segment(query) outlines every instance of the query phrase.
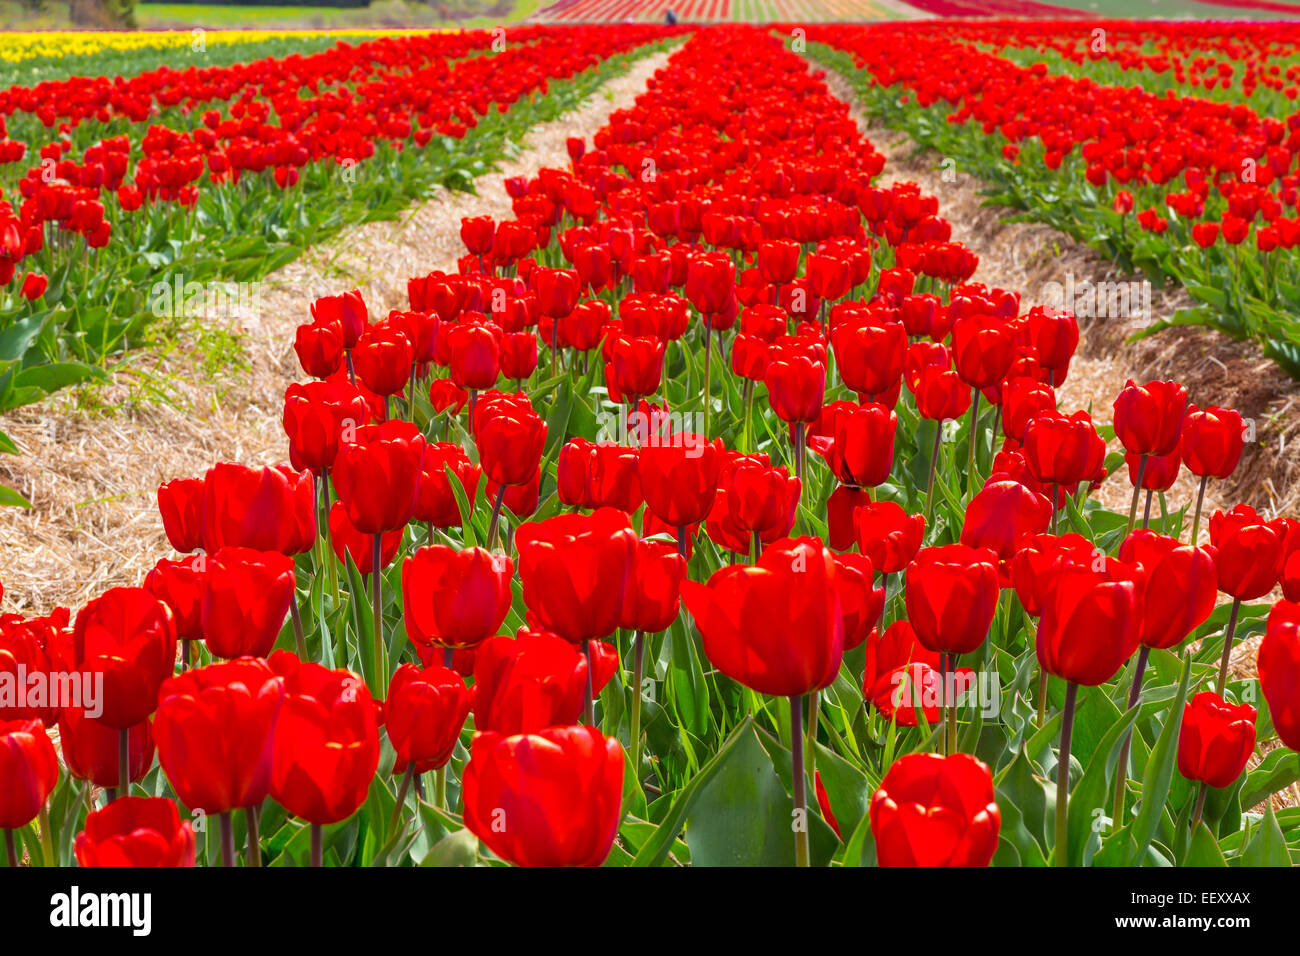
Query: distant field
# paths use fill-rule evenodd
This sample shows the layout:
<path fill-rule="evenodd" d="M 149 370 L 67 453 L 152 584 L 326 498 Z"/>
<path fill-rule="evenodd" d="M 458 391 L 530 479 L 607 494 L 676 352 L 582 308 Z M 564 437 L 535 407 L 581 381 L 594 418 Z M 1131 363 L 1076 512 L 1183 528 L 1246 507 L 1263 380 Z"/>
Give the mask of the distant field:
<path fill-rule="evenodd" d="M 891 0 L 556 0 L 541 7 L 532 18 L 536 21 L 561 23 L 638 21 L 643 22 L 661 22 L 671 9 L 682 22 L 746 21 L 771 22 L 865 21 L 923 15 L 905 4 Z"/>

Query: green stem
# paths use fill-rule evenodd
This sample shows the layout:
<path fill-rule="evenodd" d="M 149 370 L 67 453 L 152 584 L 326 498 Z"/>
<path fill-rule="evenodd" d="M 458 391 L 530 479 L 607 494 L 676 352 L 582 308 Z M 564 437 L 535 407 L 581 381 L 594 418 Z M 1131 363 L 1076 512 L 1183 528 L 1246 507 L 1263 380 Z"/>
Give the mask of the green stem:
<path fill-rule="evenodd" d="M 389 838 L 391 839 L 396 829 L 406 797 L 416 773 L 416 761 L 411 761 L 403 774 L 392 813 L 390 817 L 388 829 Z"/>
<path fill-rule="evenodd" d="M 447 809 L 447 765 L 437 768 L 435 775 L 435 806 L 440 809 Z"/>
<path fill-rule="evenodd" d="M 40 821 L 40 843 L 45 866 L 56 866 L 57 862 L 54 857 L 53 835 L 51 831 L 51 822 L 49 808 L 49 800 L 42 805 L 39 817 Z"/>
<path fill-rule="evenodd" d="M 1234 599 L 1226 629 L 1223 649 L 1218 677 L 1217 692 L 1222 697 L 1227 682 L 1230 660 L 1230 655 L 1241 603 L 1240 599 Z"/>
<path fill-rule="evenodd" d="M 382 577 L 381 560 L 382 534 L 373 534 L 372 545 L 372 589 L 373 639 L 373 666 L 374 680 L 372 690 L 375 694 L 382 694 L 386 676 L 383 658 L 382 597 Z"/>
<path fill-rule="evenodd" d="M 804 764 L 803 707 L 802 695 L 789 697 L 791 724 L 793 795 L 795 818 L 795 858 L 797 867 L 808 867 L 810 863 L 809 839 L 807 821 L 806 777 Z"/>
<path fill-rule="evenodd" d="M 951 755 L 957 753 L 957 704 L 954 691 L 950 699 L 950 690 L 955 688 L 955 678 L 957 667 L 957 654 L 950 652 L 947 656 L 947 668 L 944 674 L 944 698 L 946 706 L 947 730 L 946 752 Z"/>
<path fill-rule="evenodd" d="M 130 794 L 129 751 L 129 729 L 120 729 L 118 736 L 118 795 L 124 797 Z"/>
<path fill-rule="evenodd" d="M 307 655 L 303 627 L 295 586 L 295 591 L 291 599 L 290 609 L 295 638 L 296 651 L 300 660 L 307 661 Z"/>
<path fill-rule="evenodd" d="M 583 638 L 581 647 L 583 656 L 586 661 L 586 678 L 584 696 L 584 713 L 585 723 L 589 726 L 595 727 L 593 689 L 593 665 L 589 639 Z"/>
<path fill-rule="evenodd" d="M 633 681 L 630 723 L 632 755 L 631 759 L 634 774 L 639 781 L 641 742 L 640 726 L 641 720 L 641 702 L 644 661 L 644 634 L 638 629 L 634 634 L 633 665 Z"/>
<path fill-rule="evenodd" d="M 1134 485 L 1128 517 L 1125 537 L 1132 531 L 1135 523 L 1140 490 L 1147 462 L 1147 455 L 1140 456 L 1138 471 Z"/>
<path fill-rule="evenodd" d="M 246 859 L 246 865 L 250 868 L 261 868 L 260 833 L 260 812 L 257 806 L 245 807 L 245 816 L 247 832 Z"/>
<path fill-rule="evenodd" d="M 1197 545 L 1204 496 L 1209 476 L 1201 476 L 1195 508 L 1194 519 L 1191 536 L 1189 543 L 1193 546 Z"/>
<path fill-rule="evenodd" d="M 336 607 L 341 603 L 341 597 L 336 559 L 333 551 L 328 521 L 328 516 L 330 509 L 330 481 L 328 469 L 322 469 L 322 492 L 326 519 L 324 524 L 326 549 L 325 561 L 329 569 L 331 589 L 334 596 L 334 603 Z"/>
<path fill-rule="evenodd" d="M 231 812 L 227 811 L 220 814 L 220 833 L 222 866 L 228 868 L 233 867 L 235 858 L 234 844 L 233 823 Z"/>
<path fill-rule="evenodd" d="M 1053 859 L 1054 866 L 1063 867 L 1068 865 L 1068 817 L 1069 771 L 1071 739 L 1078 685 L 1072 681 L 1067 681 L 1067 687 L 1058 758 L 1056 804 L 1056 841 Z"/>
<path fill-rule="evenodd" d="M 497 496 L 493 507 L 488 532 L 488 546 L 491 550 L 496 548 L 499 525 L 504 499 L 506 489 L 506 485 L 502 484 L 499 487 Z"/>
<path fill-rule="evenodd" d="M 311 824 L 310 867 L 318 868 L 322 866 L 323 857 L 322 834 L 322 827 L 318 824 Z"/>
<path fill-rule="evenodd" d="M 1203 812 L 1208 790 L 1208 785 L 1203 781 L 1201 781 L 1193 814 L 1190 824 L 1190 828 L 1193 832 L 1202 818 Z"/>
<path fill-rule="evenodd" d="M 924 532 L 931 531 L 934 499 L 934 488 L 938 462 L 941 449 L 943 421 L 936 421 L 936 431 L 930 461 L 924 509 Z"/>
<path fill-rule="evenodd" d="M 968 470 L 966 475 L 965 492 L 969 495 L 975 486 L 975 458 L 976 436 L 978 428 L 978 412 L 981 395 L 980 390 L 976 388 L 973 392 L 970 427 L 968 457 Z"/>
<path fill-rule="evenodd" d="M 1116 780 L 1113 807 L 1113 825 L 1117 828 L 1122 825 L 1125 813 L 1125 801 L 1128 761 L 1132 740 L 1132 727 L 1125 736 L 1116 768 Z M 1133 681 L 1130 692 L 1128 706 L 1130 710 L 1140 702 L 1144 674 L 1150 651 L 1148 646 L 1142 645 L 1139 650 Z"/>
<path fill-rule="evenodd" d="M 704 438 L 708 440 L 711 409 L 711 327 L 706 316 L 705 319 L 704 387 L 703 392 L 703 426 Z"/>

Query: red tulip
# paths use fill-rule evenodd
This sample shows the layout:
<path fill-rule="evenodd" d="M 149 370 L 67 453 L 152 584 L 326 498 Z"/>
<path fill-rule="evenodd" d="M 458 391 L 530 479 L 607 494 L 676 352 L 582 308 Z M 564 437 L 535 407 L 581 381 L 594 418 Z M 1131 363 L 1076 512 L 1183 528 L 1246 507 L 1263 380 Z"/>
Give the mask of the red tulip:
<path fill-rule="evenodd" d="M 636 550 L 637 537 L 625 513 L 609 508 L 601 508 L 589 515 L 564 515 L 521 526 L 516 535 L 520 576 L 525 604 L 546 629 L 575 643 L 608 636 L 618 628 Z"/>
<path fill-rule="evenodd" d="M 1300 607 L 1288 601 L 1278 602 L 1270 613 L 1264 637 L 1258 648 L 1257 667 L 1261 690 L 1267 702 L 1271 720 L 1283 744 L 1293 750 L 1300 750 Z"/>
<path fill-rule="evenodd" d="M 814 450 L 821 454 L 839 481 L 857 487 L 875 487 L 888 479 L 893 463 L 897 415 L 883 405 L 871 403 L 863 405 L 846 404 L 837 408 L 831 419 L 831 434 L 827 437 L 814 436 L 809 443 Z"/>
<path fill-rule="evenodd" d="M 1176 539 L 1140 529 L 1131 533 L 1122 543 L 1119 554 L 1120 561 L 1141 567 L 1144 589 L 1141 643 L 1151 648 L 1164 649 L 1176 646 L 1208 619 L 1214 608 L 1217 592 L 1217 573 L 1212 549 L 1183 545 Z"/>
<path fill-rule="evenodd" d="M 426 443 L 418 428 L 410 422 L 395 420 L 358 428 L 355 442 L 341 442 L 333 473 L 335 487 L 353 525 L 362 533 L 373 534 L 402 529 L 413 515 L 420 487 Z"/>
<path fill-rule="evenodd" d="M 1217 693 L 1199 692 L 1185 705 L 1178 739 L 1177 762 L 1179 771 L 1185 778 L 1219 788 L 1230 787 L 1241 774 L 1254 750 L 1256 738 L 1256 710 L 1247 704 L 1236 705 L 1225 702 Z"/>
<path fill-rule="evenodd" d="M 854 512 L 854 526 L 858 545 L 862 553 L 871 559 L 874 570 L 882 574 L 901 572 L 914 559 L 920 547 L 925 527 L 924 517 L 920 515 L 908 515 L 901 506 L 891 501 L 867 502 Z"/>
<path fill-rule="evenodd" d="M 504 334 L 500 342 L 500 374 L 508 379 L 525 380 L 531 377 L 538 364 L 538 346 L 536 333 L 532 329 Z"/>
<path fill-rule="evenodd" d="M 659 633 L 667 630 L 677 618 L 680 606 L 680 590 L 687 573 L 686 561 L 676 550 L 674 546 L 661 542 L 638 539 L 636 543 L 619 623 L 620 627 L 647 633 Z"/>
<path fill-rule="evenodd" d="M 342 346 L 346 351 L 354 348 L 368 324 L 368 311 L 365 303 L 358 290 L 354 290 L 338 295 L 321 297 L 315 300 L 310 308 L 313 322 L 319 325 L 328 324 L 336 324 L 342 331 Z"/>
<path fill-rule="evenodd" d="M 339 371 L 343 362 L 343 334 L 341 326 L 334 324 L 309 323 L 297 326 L 295 335 L 294 350 L 305 373 L 317 379 L 325 379 Z"/>
<path fill-rule="evenodd" d="M 856 392 L 872 396 L 886 395 L 901 381 L 907 349 L 907 333 L 902 324 L 897 322 L 868 322 L 841 325 L 832 333 L 831 338 L 838 370 L 845 384 Z"/>
<path fill-rule="evenodd" d="M 201 556 L 194 558 L 183 558 L 179 560 L 161 559 L 147 575 L 143 587 L 168 606 L 173 614 L 178 640 L 201 640 L 203 636 L 201 618 L 202 600 L 205 587 L 207 560 Z"/>
<path fill-rule="evenodd" d="M 722 440 L 707 441 L 702 435 L 679 433 L 669 436 L 651 435 L 649 442 L 639 450 L 639 473 L 642 492 L 647 508 L 668 525 L 675 528 L 699 523 L 709 515 L 716 492 L 722 460 Z"/>
<path fill-rule="evenodd" d="M 354 386 L 344 383 L 311 382 L 290 384 L 285 393 L 283 427 L 289 439 L 291 462 L 295 468 L 309 470 L 318 475 L 332 467 L 342 439 L 353 434 L 356 427 L 367 422 L 367 405 L 364 395 Z"/>
<path fill-rule="evenodd" d="M 685 294 L 697 311 L 706 316 L 717 315 L 727 312 L 734 298 L 735 266 L 726 254 L 706 252 L 698 254 L 690 259 L 685 286 Z"/>
<path fill-rule="evenodd" d="M 205 642 L 213 656 L 231 658 L 247 655 L 264 658 L 273 648 L 294 599 L 295 575 L 293 559 L 276 552 L 262 552 L 247 548 L 227 547 L 221 549 L 209 560 L 205 576 L 201 612 L 201 625 Z"/>
<path fill-rule="evenodd" d="M 758 267 L 765 281 L 770 284 L 779 285 L 788 283 L 794 279 L 798 273 L 800 250 L 799 244 L 789 240 L 772 240 L 759 243 L 757 255 Z"/>
<path fill-rule="evenodd" d="M 962 381 L 974 388 L 983 389 L 997 384 L 1003 380 L 1014 356 L 1014 334 L 1011 326 L 995 315 L 973 314 L 956 319 L 952 332 L 952 349 L 956 370 Z"/>
<path fill-rule="evenodd" d="M 652 395 L 658 391 L 661 384 L 666 343 L 654 337 L 633 337 L 618 336 L 613 340 L 605 370 L 605 377 L 611 400 L 622 403 Z"/>
<path fill-rule="evenodd" d="M 202 546 L 203 530 L 203 503 L 204 481 L 198 478 L 183 478 L 160 484 L 157 493 L 157 501 L 167 539 L 176 551 L 184 553 L 193 552 Z"/>
<path fill-rule="evenodd" d="M 1230 476 L 1235 469 L 1244 448 L 1242 419 L 1239 413 L 1231 409 L 1213 407 L 1202 410 L 1193 404 L 1189 406 L 1182 423 L 1180 446 L 1183 461 L 1192 473 L 1202 477 L 1210 476 L 1222 479 Z"/>
<path fill-rule="evenodd" d="M 642 501 L 639 473 L 639 456 L 636 449 L 612 444 L 594 443 L 575 437 L 560 448 L 557 464 L 557 490 L 561 501 L 567 505 L 584 508 L 613 507 L 631 514 L 641 507 Z"/>
<path fill-rule="evenodd" d="M 1142 584 L 1133 568 L 1120 561 L 1102 556 L 1091 561 L 1066 559 L 1055 571 L 1037 630 L 1036 650 L 1039 663 L 1043 670 L 1062 679 L 1087 686 L 1097 686 L 1113 678 L 1137 649 L 1142 629 Z"/>
<path fill-rule="evenodd" d="M 73 635 L 72 666 L 84 674 L 103 674 L 103 710 L 99 720 L 112 729 L 127 729 L 145 720 L 155 709 L 160 685 L 172 672 L 176 656 L 175 623 L 170 609 L 149 592 L 141 588 L 113 588 L 87 603 L 77 615 Z"/>
<path fill-rule="evenodd" d="M 519 485 L 527 483 L 538 468 L 547 433 L 547 424 L 533 409 L 527 399 L 502 396 L 485 399 L 478 404 L 473 415 L 473 438 L 478 450 L 481 467 L 490 481 L 505 485 Z"/>
<path fill-rule="evenodd" d="M 775 351 L 765 373 L 764 380 L 773 412 L 783 421 L 791 423 L 801 422 L 808 423 L 816 421 L 822 408 L 825 390 L 825 365 L 803 353 L 790 349 Z"/>
<path fill-rule="evenodd" d="M 260 805 L 269 793 L 273 731 L 284 693 L 283 682 L 262 659 L 245 657 L 190 670 L 163 683 L 153 729 L 162 768 L 181 801 L 188 807 L 214 814 Z"/>
<path fill-rule="evenodd" d="M 437 665 L 422 670 L 410 663 L 401 665 L 393 675 L 384 704 L 384 721 L 388 736 L 397 754 L 394 773 L 401 774 L 412 764 L 416 773 L 425 773 L 445 765 L 452 755 L 469 711 L 474 695 L 457 672 Z"/>
<path fill-rule="evenodd" d="M 285 466 L 252 468 L 233 463 L 220 463 L 209 469 L 204 480 L 203 519 L 203 548 L 210 554 L 224 547 L 240 547 L 291 555 L 306 552 L 313 546 L 316 536 L 314 483 L 310 473 L 295 471 Z"/>
<path fill-rule="evenodd" d="M 581 286 L 581 279 L 576 271 L 560 269 L 540 268 L 534 271 L 533 278 L 541 313 L 546 316 L 556 318 L 568 316 L 576 308 Z"/>
<path fill-rule="evenodd" d="M 989 767 L 969 754 L 954 754 L 946 757 L 928 752 L 903 756 L 892 765 L 870 801 L 869 816 L 880 866 L 987 866 L 997 850 L 1000 816 Z"/>
<path fill-rule="evenodd" d="M 521 866 L 599 866 L 609 854 L 620 820 L 625 756 L 619 743 L 588 726 L 556 727 L 507 737 L 492 731 L 476 734 L 463 778 L 464 823 L 496 856 Z"/>
<path fill-rule="evenodd" d="M 844 647 L 847 652 L 863 643 L 874 630 L 879 621 L 884 608 L 885 591 L 883 587 L 873 588 L 873 569 L 869 558 L 862 555 L 849 553 L 834 556 L 836 566 L 835 588 L 840 607 Z"/>
<path fill-rule="evenodd" d="M 782 466 L 772 467 L 764 455 L 740 457 L 728 464 L 721 473 L 718 501 L 725 503 L 726 517 L 742 537 L 747 546 L 754 533 L 774 540 L 787 534 L 792 526 L 795 512 L 799 499 L 801 483 Z"/>
<path fill-rule="evenodd" d="M 336 501 L 331 506 L 328 521 L 331 548 L 337 560 L 346 566 L 348 557 L 363 577 L 373 573 L 373 549 L 374 535 L 362 533 L 353 526 L 342 503 Z M 391 565 L 402 543 L 403 531 L 399 529 L 381 534 L 380 566 L 382 571 Z"/>
<path fill-rule="evenodd" d="M 1241 601 L 1248 601 L 1262 597 L 1276 586 L 1286 557 L 1287 527 L 1282 518 L 1267 522 L 1248 505 L 1237 505 L 1225 513 L 1216 511 L 1209 520 L 1210 542 L 1217 550 L 1214 556 L 1219 590 Z"/>
<path fill-rule="evenodd" d="M 1023 444 L 1028 423 L 1039 413 L 1056 410 L 1057 401 L 1054 389 L 1034 379 L 1026 377 L 1011 378 L 1003 385 L 1001 398 L 1003 434 L 1014 441 Z"/>
<path fill-rule="evenodd" d="M 515 565 L 508 556 L 474 547 L 459 551 L 444 544 L 420 549 L 404 562 L 402 570 L 404 611 L 407 634 L 415 644 L 461 647 L 473 646 L 495 633 L 508 613 L 512 599 L 511 582 Z"/>
<path fill-rule="evenodd" d="M 271 795 L 291 813 L 317 825 L 327 825 L 349 818 L 364 802 L 377 767 L 380 751 L 375 703 L 360 676 L 346 670 L 330 670 L 279 651 L 268 660 L 272 670 L 283 677 L 285 694 L 273 733 L 271 768 Z"/>
<path fill-rule="evenodd" d="M 977 548 L 987 548 L 995 552 L 1005 562 L 1014 556 L 1025 539 L 1047 531 L 1052 518 L 1052 506 L 1048 499 L 1016 481 L 1000 480 L 989 482 L 976 494 L 967 507 L 960 538 L 962 544 Z"/>
<path fill-rule="evenodd" d="M 387 397 L 402 392 L 407 386 L 411 371 L 414 352 L 411 341 L 399 326 L 385 322 L 367 329 L 355 344 L 353 354 L 356 375 L 366 387 L 376 394 Z"/>
<path fill-rule="evenodd" d="M 938 421 L 959 419 L 969 409 L 972 399 L 970 387 L 952 369 L 930 365 L 920 369 L 912 389 L 915 395 L 919 414 L 926 419 Z"/>
<path fill-rule="evenodd" d="M 113 788 L 119 787 L 119 758 L 120 732 L 89 716 L 80 708 L 64 707 L 58 721 L 59 747 L 70 775 L 77 779 L 88 780 L 98 787 Z M 128 772 L 131 782 L 142 780 L 152 767 L 156 749 L 150 720 L 146 719 L 128 730 Z"/>
<path fill-rule="evenodd" d="M 996 553 L 984 548 L 973 548 L 963 544 L 923 548 L 905 571 L 905 600 L 907 615 L 922 645 L 933 652 L 956 654 L 971 653 L 984 642 L 996 608 L 999 590 Z"/>
<path fill-rule="evenodd" d="M 434 442 L 426 445 L 416 503 L 413 515 L 414 520 L 426 522 L 440 528 L 460 527 L 462 522 L 458 502 L 447 474 L 449 470 L 461 486 L 468 508 L 468 514 L 472 514 L 481 477 L 480 465 L 471 463 L 462 446 L 454 443 Z"/>
<path fill-rule="evenodd" d="M 761 693 L 794 697 L 829 685 L 838 673 L 844 646 L 843 624 L 836 584 L 837 564 L 818 539 L 805 537 L 778 542 L 767 547 L 756 565 L 732 565 L 715 572 L 706 585 L 684 580 L 681 594 L 702 635 L 705 653 L 714 666 L 731 678 Z"/>
<path fill-rule="evenodd" d="M 501 356 L 500 331 L 488 326 L 469 322 L 451 326 L 446 335 L 446 346 L 449 352 L 451 377 L 461 387 L 475 390 L 489 388 L 495 385 L 500 374 Z"/>
<path fill-rule="evenodd" d="M 495 635 L 479 645 L 473 671 L 476 691 L 473 704 L 475 727 L 478 731 L 494 731 L 504 735 L 536 732 L 549 727 L 570 725 L 576 722 L 583 708 L 587 673 L 587 657 L 568 641 L 548 632 L 529 632 L 521 629 L 516 638 Z M 595 669 L 593 673 L 593 695 L 598 695 L 612 677 L 618 665 L 617 651 L 609 644 L 597 641 L 589 645 Z"/>
<path fill-rule="evenodd" d="M 1116 436 L 1129 454 L 1163 456 L 1169 455 L 1178 449 L 1184 415 L 1187 408 L 1187 389 L 1180 384 L 1169 381 L 1153 381 L 1140 386 L 1129 379 L 1114 402 L 1114 424 Z"/>
<path fill-rule="evenodd" d="M 1081 481 L 1097 481 L 1104 475 L 1105 443 L 1097 432 L 1087 411 L 1078 411 L 1068 417 L 1059 412 L 1048 411 L 1041 413 L 1030 420 L 1025 432 L 1025 441 L 1022 451 L 1030 473 L 1036 481 L 1059 485 L 1071 485 Z"/>
<path fill-rule="evenodd" d="M 1075 532 L 1064 535 L 1040 534 L 1024 541 L 1007 565 L 1012 584 L 1025 611 L 1031 616 L 1039 617 L 1053 587 L 1054 573 L 1063 562 L 1089 562 L 1099 553 L 1092 542 Z"/>
<path fill-rule="evenodd" d="M 25 826 L 37 817 L 58 782 L 58 759 L 43 723 L 38 720 L 0 721 L 0 778 L 6 782 L 0 790 L 0 829 L 17 829 Z"/>
<path fill-rule="evenodd" d="M 189 867 L 195 864 L 196 842 L 191 823 L 181 820 L 175 803 L 171 799 L 151 797 L 125 797 L 113 801 L 104 807 L 87 815 L 83 832 L 77 835 L 73 850 L 80 867 Z"/>

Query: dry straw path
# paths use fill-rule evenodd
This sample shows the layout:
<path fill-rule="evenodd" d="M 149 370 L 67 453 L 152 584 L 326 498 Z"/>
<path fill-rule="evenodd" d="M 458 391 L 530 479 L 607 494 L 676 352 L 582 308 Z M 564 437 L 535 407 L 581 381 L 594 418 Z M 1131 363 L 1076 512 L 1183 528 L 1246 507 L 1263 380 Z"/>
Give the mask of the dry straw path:
<path fill-rule="evenodd" d="M 582 108 L 530 130 L 513 159 L 475 181 L 476 194 L 442 192 L 410 209 L 399 221 L 368 223 L 308 253 L 262 282 L 257 314 L 246 329 L 231 325 L 238 340 L 228 354 L 213 354 L 213 336 L 189 329 L 178 349 L 144 350 L 116 369 L 112 385 L 97 393 L 65 393 L 3 417 L 0 426 L 22 448 L 21 457 L 0 457 L 0 482 L 22 491 L 35 506 L 29 511 L 5 509 L 0 514 L 0 570 L 5 612 L 43 613 L 60 604 L 75 608 L 108 587 L 138 583 L 159 557 L 170 554 L 154 501 L 157 484 L 174 477 L 199 474 L 219 460 L 268 465 L 288 458 L 280 419 L 283 391 L 302 375 L 292 348 L 295 326 L 308 319 L 310 303 L 319 296 L 360 287 L 373 316 L 406 305 L 406 279 L 435 269 L 456 270 L 461 216 L 512 216 L 503 179 L 569 163 L 564 140 L 569 136 L 591 137 L 616 109 L 629 107 L 670 54 L 662 52 L 634 60 L 628 72 L 606 82 Z"/>

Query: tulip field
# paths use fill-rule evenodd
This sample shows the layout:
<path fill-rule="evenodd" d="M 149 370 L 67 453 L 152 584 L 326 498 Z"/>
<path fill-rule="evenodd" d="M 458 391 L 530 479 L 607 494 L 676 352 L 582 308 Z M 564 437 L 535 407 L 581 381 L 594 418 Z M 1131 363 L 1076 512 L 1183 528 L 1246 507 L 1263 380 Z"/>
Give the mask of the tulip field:
<path fill-rule="evenodd" d="M 952 159 L 996 201 L 1081 243 L 1118 268 L 1185 292 L 1192 304 L 1140 334 L 1196 325 L 1256 349 L 1265 366 L 1300 378 L 1298 28 L 1056 19 L 1061 7 L 964 0 L 939 13 L 1016 13 L 1036 19 L 834 23 L 899 17 L 897 5 L 843 0 L 815 18 L 802 1 L 674 3 L 683 19 L 787 21 L 661 26 L 662 7 L 583 0 L 559 1 L 512 30 L 230 38 L 194 64 L 168 44 L 86 47 L 72 68 L 31 44 L 32 82 L 0 89 L 0 429 L 37 407 L 61 414 L 170 332 L 156 300 L 269 277 L 312 250 L 441 195 L 503 187 L 510 215 L 455 215 L 454 269 L 431 257 L 393 309 L 331 273 L 272 345 L 291 379 L 269 410 L 279 461 L 200 460 L 143 490 L 149 560 L 76 607 L 43 605 L 39 587 L 0 595 L 0 824 L 7 867 L 831 866 L 1290 867 L 1300 849 L 1300 513 L 1230 501 L 1254 429 L 1201 378 L 1108 380 L 1087 407 L 1069 401 L 1088 329 L 1074 313 L 979 279 L 989 250 L 953 229 L 954 195 L 902 179 L 862 115 Z M 649 80 L 590 136 L 567 136 L 558 162 L 503 176 L 532 133 L 596 102 L 608 82 L 649 61 Z M 0 522 L 45 508 L 16 470 L 0 491 Z M 0 430 L 0 458 L 26 451 Z"/>

